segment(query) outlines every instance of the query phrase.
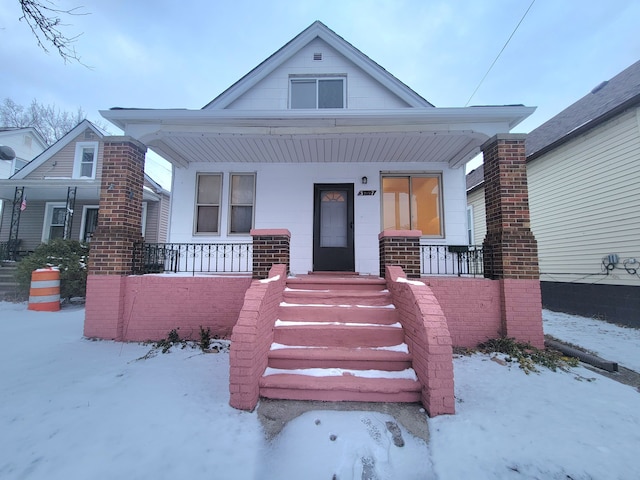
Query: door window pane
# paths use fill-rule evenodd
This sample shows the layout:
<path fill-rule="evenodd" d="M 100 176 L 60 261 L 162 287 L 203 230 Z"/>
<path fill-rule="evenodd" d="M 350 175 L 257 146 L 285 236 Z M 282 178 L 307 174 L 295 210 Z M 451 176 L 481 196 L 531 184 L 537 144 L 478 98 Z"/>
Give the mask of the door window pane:
<path fill-rule="evenodd" d="M 321 199 L 320 212 L 320 247 L 347 247 L 347 192 L 342 191 L 323 192 Z"/>

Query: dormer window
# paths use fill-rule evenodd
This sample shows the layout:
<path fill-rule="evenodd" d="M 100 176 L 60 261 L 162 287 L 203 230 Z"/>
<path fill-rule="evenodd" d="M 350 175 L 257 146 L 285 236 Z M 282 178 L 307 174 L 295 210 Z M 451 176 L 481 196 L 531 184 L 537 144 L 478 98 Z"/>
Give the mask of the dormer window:
<path fill-rule="evenodd" d="M 95 179 L 98 150 L 98 142 L 78 142 L 76 146 L 73 175 L 74 178 L 86 178 Z"/>
<path fill-rule="evenodd" d="M 336 108 L 345 108 L 345 91 L 346 83 L 344 77 L 296 77 L 290 79 L 290 109 L 313 109 Z"/>

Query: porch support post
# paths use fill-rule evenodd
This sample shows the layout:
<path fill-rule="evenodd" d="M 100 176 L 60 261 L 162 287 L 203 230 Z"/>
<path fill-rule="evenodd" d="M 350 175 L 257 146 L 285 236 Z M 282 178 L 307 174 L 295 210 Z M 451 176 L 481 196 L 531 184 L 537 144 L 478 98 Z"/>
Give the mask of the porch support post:
<path fill-rule="evenodd" d="M 104 147 L 99 209 L 97 227 L 90 243 L 84 335 L 88 337 L 93 337 L 123 340 L 123 318 L 125 295 L 126 276 L 132 273 L 133 253 L 135 243 L 142 241 L 142 201 L 146 147 L 129 136 L 104 137 Z"/>
<path fill-rule="evenodd" d="M 387 266 L 401 266 L 407 278 L 419 278 L 421 274 L 420 247 L 420 238 L 423 233 L 419 230 L 385 230 L 379 234 L 380 276 L 384 278 Z"/>
<path fill-rule="evenodd" d="M 252 229 L 249 234 L 253 237 L 253 279 L 267 279 L 272 266 L 278 264 L 286 265 L 286 271 L 288 274 L 290 267 L 290 242 L 291 234 L 289 230 L 285 229 Z"/>
<path fill-rule="evenodd" d="M 525 143 L 526 135 L 518 134 L 499 134 L 487 141 L 482 147 L 484 158 L 484 175 L 487 233 L 483 244 L 485 268 L 485 277 L 501 282 L 502 300 L 502 332 L 504 336 L 531 343 L 541 349 L 544 345 L 541 313 L 542 309 L 539 276 L 537 243 L 530 227 L 530 217 L 526 165 Z"/>

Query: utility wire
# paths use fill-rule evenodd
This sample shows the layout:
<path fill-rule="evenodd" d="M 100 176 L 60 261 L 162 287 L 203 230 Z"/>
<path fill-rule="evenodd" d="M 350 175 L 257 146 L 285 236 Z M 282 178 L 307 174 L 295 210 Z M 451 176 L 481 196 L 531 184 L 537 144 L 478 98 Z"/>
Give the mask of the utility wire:
<path fill-rule="evenodd" d="M 469 98 L 464 107 L 468 106 L 471 100 L 478 90 L 496 63 L 507 46 L 514 35 L 525 18 L 535 2 L 535 0 L 532 1 L 513 31 L 498 54 L 480 82 Z"/>

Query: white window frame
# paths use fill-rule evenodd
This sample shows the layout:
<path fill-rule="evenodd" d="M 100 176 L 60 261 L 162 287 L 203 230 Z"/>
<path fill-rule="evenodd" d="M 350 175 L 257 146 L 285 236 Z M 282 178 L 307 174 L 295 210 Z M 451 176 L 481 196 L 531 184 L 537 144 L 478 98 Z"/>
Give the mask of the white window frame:
<path fill-rule="evenodd" d="M 21 158 L 16 157 L 12 162 L 11 170 L 10 175 L 11 176 L 16 173 L 23 168 L 28 165 L 29 161 L 30 160 L 25 160 Z M 19 168 L 17 168 L 17 162 L 25 163 Z"/>
<path fill-rule="evenodd" d="M 304 80 L 305 81 L 314 80 L 316 85 L 315 92 L 315 107 L 311 108 L 317 110 L 347 109 L 347 80 L 346 75 L 329 75 L 325 76 L 321 75 L 314 76 L 300 75 L 292 75 L 289 79 L 289 99 L 288 103 L 289 109 L 298 110 L 297 108 L 292 108 L 292 95 L 293 91 L 292 84 L 296 81 Z M 342 89 L 343 107 L 318 107 L 318 97 L 319 93 L 318 82 L 324 80 L 342 80 Z M 304 109 L 298 109 L 303 111 Z"/>
<path fill-rule="evenodd" d="M 98 152 L 99 142 L 77 142 L 76 144 L 74 161 L 73 174 L 73 178 L 86 178 L 95 179 L 97 166 Z M 91 177 L 81 176 L 82 158 L 84 149 L 93 149 L 93 156 L 92 173 Z"/>
<path fill-rule="evenodd" d="M 145 237 L 147 220 L 147 214 L 148 202 L 144 201 L 143 203 L 142 201 L 142 212 L 141 225 L 142 235 L 143 239 Z"/>
<path fill-rule="evenodd" d="M 84 205 L 83 208 L 82 215 L 80 232 L 78 237 L 81 242 L 85 239 L 83 239 L 86 223 L 86 220 L 87 210 L 92 209 L 98 209 L 100 205 Z"/>
<path fill-rule="evenodd" d="M 194 206 L 193 229 L 193 236 L 210 236 L 214 235 L 217 236 L 221 235 L 222 198 L 223 196 L 224 180 L 224 176 L 222 172 L 196 172 L 194 195 Z M 220 188 L 218 200 L 218 215 L 217 224 L 218 230 L 215 232 L 198 232 L 198 192 L 199 178 L 202 176 L 208 176 L 210 175 L 220 177 Z M 215 204 L 202 204 L 212 206 Z"/>
<path fill-rule="evenodd" d="M 63 202 L 46 202 L 45 207 L 45 212 L 43 226 L 42 237 L 41 239 L 44 244 L 50 240 L 50 229 L 52 225 L 52 221 L 53 213 L 55 208 L 61 208 L 66 209 L 67 205 Z"/>
<path fill-rule="evenodd" d="M 427 239 L 446 239 L 445 228 L 445 207 L 444 184 L 444 177 L 442 172 L 381 172 L 380 184 L 381 188 L 380 207 L 380 214 L 381 228 L 384 228 L 384 192 L 382 187 L 384 178 L 408 178 L 410 191 L 411 193 L 411 178 L 438 178 L 439 194 L 439 203 L 438 208 L 440 223 L 440 235 L 433 235 L 423 234 L 420 238 Z M 411 210 L 408 215 L 411 219 Z M 412 224 L 409 228 L 415 228 Z M 411 207 L 411 203 L 409 203 L 410 209 Z"/>
<path fill-rule="evenodd" d="M 235 176 L 253 176 L 253 195 L 252 197 L 253 201 L 251 205 L 252 211 L 251 225 L 250 230 L 254 228 L 255 222 L 256 196 L 256 186 L 257 176 L 256 172 L 232 172 L 229 174 L 228 211 L 227 229 L 228 235 L 235 236 L 249 235 L 251 232 L 231 232 L 232 210 L 233 206 L 249 206 L 249 204 L 235 204 L 232 202 L 233 178 Z"/>

